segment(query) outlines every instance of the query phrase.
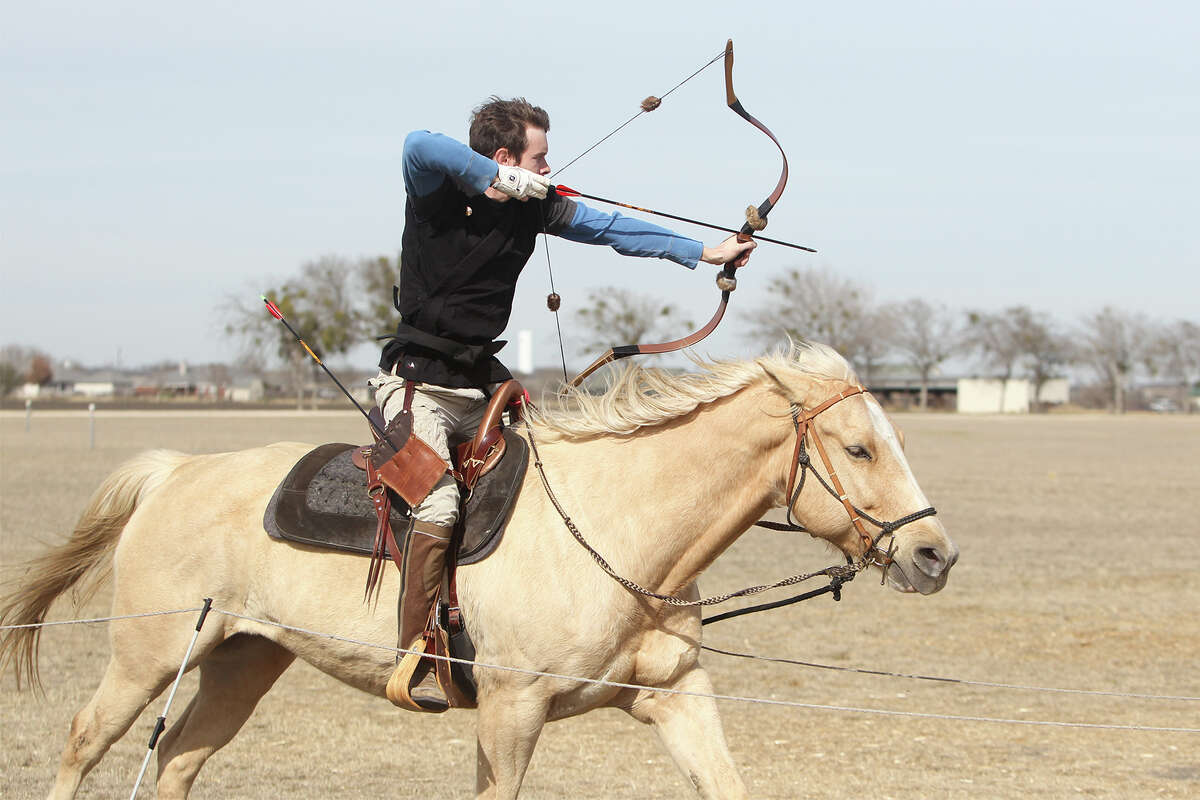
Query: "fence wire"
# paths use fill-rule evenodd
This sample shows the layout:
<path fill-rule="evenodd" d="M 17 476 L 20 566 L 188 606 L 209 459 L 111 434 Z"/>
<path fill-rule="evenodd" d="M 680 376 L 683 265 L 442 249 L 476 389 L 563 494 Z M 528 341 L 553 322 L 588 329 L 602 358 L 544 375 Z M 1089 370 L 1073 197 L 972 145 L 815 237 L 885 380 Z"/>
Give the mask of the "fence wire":
<path fill-rule="evenodd" d="M 696 697 L 722 701 L 800 709 L 954 721 L 993 723 L 1045 727 L 1175 733 L 1200 733 L 1200 728 L 1097 723 L 958 715 L 828 704 L 807 703 L 798 701 L 698 692 L 576 676 L 436 655 L 426 655 L 431 658 L 468 665 L 474 668 L 496 670 L 599 686 L 646 691 L 658 694 Z M 855 668 L 845 668 L 850 671 L 879 675 L 916 678 L 953 683 L 1035 691 L 1058 692 L 1135 698 L 1192 701 L 1200 698 L 1184 696 L 1144 695 L 1129 693 L 1037 687 L 910 675 Z M 212 606 L 212 613 L 307 635 L 402 655 L 414 651 L 245 615 Z M 0 630 L 75 624 L 86 624 L 136 618 L 200 612 L 202 605 L 191 608 L 83 619 L 0 626 Z M 761 660 L 829 668 L 825 665 L 765 657 Z M 726 651 L 717 651 L 731 655 L 742 655 Z"/>

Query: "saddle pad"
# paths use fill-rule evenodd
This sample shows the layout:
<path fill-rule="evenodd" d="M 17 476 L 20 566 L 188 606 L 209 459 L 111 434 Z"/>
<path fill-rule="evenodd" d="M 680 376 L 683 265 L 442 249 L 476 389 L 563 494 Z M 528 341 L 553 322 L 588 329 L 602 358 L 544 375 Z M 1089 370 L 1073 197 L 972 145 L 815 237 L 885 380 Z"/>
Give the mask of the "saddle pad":
<path fill-rule="evenodd" d="M 371 555 L 377 524 L 374 506 L 366 494 L 365 472 L 352 464 L 351 455 L 356 445 L 333 443 L 317 447 L 299 460 L 277 488 L 264 514 L 264 527 L 271 538 L 363 555 Z M 466 502 L 456 530 L 459 540 L 457 564 L 476 563 L 491 553 L 499 543 L 510 509 L 523 481 L 528 461 L 528 446 L 524 439 L 511 430 L 504 430 L 508 450 L 495 467 L 481 478 Z M 391 514 L 392 527 L 398 536 L 403 532 L 408 518 L 406 505 L 394 496 Z"/>

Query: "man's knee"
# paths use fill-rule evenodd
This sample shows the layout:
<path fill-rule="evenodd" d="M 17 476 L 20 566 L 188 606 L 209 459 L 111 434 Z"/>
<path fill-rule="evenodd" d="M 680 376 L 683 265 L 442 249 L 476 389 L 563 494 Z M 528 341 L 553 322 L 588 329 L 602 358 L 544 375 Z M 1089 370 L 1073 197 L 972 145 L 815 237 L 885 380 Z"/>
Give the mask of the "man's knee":
<path fill-rule="evenodd" d="M 459 514 L 460 494 L 455 480 L 450 475 L 444 475 L 425 499 L 413 509 L 413 517 L 424 522 L 441 526 L 452 527 L 457 521 Z"/>

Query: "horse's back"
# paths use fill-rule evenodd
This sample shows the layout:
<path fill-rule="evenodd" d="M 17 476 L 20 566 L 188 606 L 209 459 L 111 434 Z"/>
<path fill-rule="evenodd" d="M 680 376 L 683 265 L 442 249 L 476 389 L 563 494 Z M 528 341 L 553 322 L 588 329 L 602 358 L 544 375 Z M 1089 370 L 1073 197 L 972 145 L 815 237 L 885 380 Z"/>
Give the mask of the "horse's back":
<path fill-rule="evenodd" d="M 115 604 L 139 606 L 183 596 L 190 602 L 219 592 L 219 588 L 246 585 L 263 566 L 271 542 L 262 525 L 263 513 L 275 488 L 294 464 L 315 445 L 296 442 L 282 442 L 247 450 L 195 455 L 182 460 L 141 503 L 127 524 L 114 556 L 117 576 Z M 148 594 L 159 596 L 152 602 Z"/>

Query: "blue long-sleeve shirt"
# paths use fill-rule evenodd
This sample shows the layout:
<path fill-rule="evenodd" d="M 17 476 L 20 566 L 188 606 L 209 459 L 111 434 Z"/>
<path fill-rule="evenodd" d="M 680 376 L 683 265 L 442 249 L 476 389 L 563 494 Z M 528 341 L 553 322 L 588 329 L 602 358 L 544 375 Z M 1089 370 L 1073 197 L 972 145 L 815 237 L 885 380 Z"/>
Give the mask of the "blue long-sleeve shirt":
<path fill-rule="evenodd" d="M 665 258 L 691 269 L 695 268 L 703 252 L 703 243 L 646 221 L 616 213 L 600 212 L 576 201 L 573 219 L 556 235 L 579 243 L 608 245 L 622 255 Z M 469 147 L 445 135 L 426 131 L 415 131 L 406 136 L 403 153 L 403 175 L 406 191 L 411 196 L 424 197 L 435 191 L 448 177 L 469 194 L 481 194 L 494 182 L 498 169 L 496 162 L 475 152 Z"/>

